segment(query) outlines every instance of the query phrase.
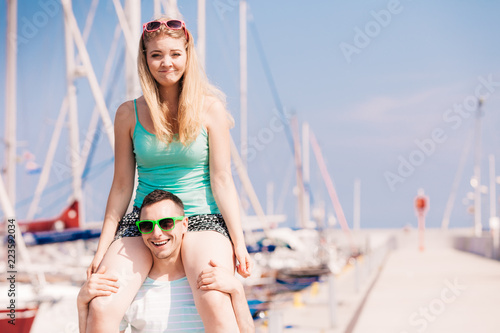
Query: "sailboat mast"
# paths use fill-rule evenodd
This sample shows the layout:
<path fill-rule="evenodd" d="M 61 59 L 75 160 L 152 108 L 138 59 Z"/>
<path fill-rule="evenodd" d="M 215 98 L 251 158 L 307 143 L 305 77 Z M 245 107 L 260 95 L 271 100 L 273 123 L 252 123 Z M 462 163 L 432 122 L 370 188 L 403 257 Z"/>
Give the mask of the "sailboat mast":
<path fill-rule="evenodd" d="M 161 4 L 160 0 L 154 0 L 153 10 L 154 14 L 154 18 L 156 19 L 157 18 L 161 15 L 162 10 L 161 9 Z"/>
<path fill-rule="evenodd" d="M 247 76 L 247 5 L 246 0 L 242 0 L 239 5 L 240 45 L 240 118 L 240 150 L 243 164 L 247 169 L 247 140 L 248 136 L 247 115 Z"/>
<path fill-rule="evenodd" d="M 353 203 L 354 201 L 353 220 L 353 230 L 355 231 L 359 231 L 360 229 L 360 213 L 361 207 L 360 209 L 361 191 L 361 180 L 357 177 L 354 182 L 354 196 Z"/>
<path fill-rule="evenodd" d="M 17 7 L 17 0 L 7 0 L 7 44 L 6 49 L 7 53 L 6 58 L 6 89 L 5 93 L 6 105 L 6 134 L 6 176 L 7 184 L 5 184 L 0 173 L 0 206 L 3 210 L 5 219 L 5 223 L 6 229 L 10 222 L 15 226 L 15 234 L 16 246 L 20 253 L 21 257 L 29 267 L 31 265 L 31 261 L 27 251 L 25 243 L 21 233 L 21 229 L 16 220 L 15 208 L 16 188 L 16 151 L 17 147 L 16 140 L 16 128 L 17 120 L 16 116 L 17 108 L 16 98 L 17 94 Z M 43 273 L 38 273 L 39 283 L 44 285 L 45 279 Z"/>
<path fill-rule="evenodd" d="M 476 113 L 475 132 L 475 145 L 474 168 L 475 189 L 474 196 L 474 232 L 476 237 L 481 236 L 482 231 L 481 192 L 481 122 L 482 112 L 481 108 L 482 104 L 482 99 L 479 99 Z"/>
<path fill-rule="evenodd" d="M 69 162 L 71 166 L 72 174 L 72 178 L 73 196 L 75 200 L 80 201 L 82 200 L 82 185 L 80 167 L 81 169 L 80 157 L 81 159 L 80 152 L 79 131 L 78 120 L 77 99 L 76 88 L 74 82 L 77 76 L 75 57 L 75 48 L 70 19 L 65 10 L 64 21 L 65 32 L 66 66 L 67 94 L 68 108 L 69 134 L 70 151 L 69 154 Z M 67 10 L 72 12 L 72 6 L 71 1 L 66 0 L 61 3 L 69 9 Z M 81 214 L 82 209 L 79 209 L 78 215 L 81 222 Z"/>
<path fill-rule="evenodd" d="M 489 170 L 490 188 L 489 193 L 490 191 L 490 220 L 497 217 L 496 200 L 496 185 L 495 164 L 495 158 L 493 154 L 489 154 Z"/>
<path fill-rule="evenodd" d="M 127 88 L 127 99 L 130 100 L 139 97 L 141 94 L 141 89 L 137 72 L 136 53 L 131 54 L 126 48 L 125 51 L 125 69 Z M 138 40 L 138 36 L 140 36 L 141 22 L 141 0 L 127 0 L 125 4 L 125 15 L 127 19 L 130 35 L 136 39 L 133 40 Z"/>
<path fill-rule="evenodd" d="M 308 224 L 310 220 L 310 183 L 310 157 L 309 150 L 310 152 L 309 133 L 309 124 L 305 121 L 302 126 L 302 155 L 303 177 L 304 188 L 303 195 L 303 208 L 302 212 L 303 216 L 301 218 L 304 225 Z"/>
<path fill-rule="evenodd" d="M 301 153 L 300 140 L 300 135 L 298 121 L 295 115 L 291 120 L 294 148 L 294 158 L 296 170 L 297 188 L 298 205 L 297 206 L 298 216 L 297 223 L 298 227 L 302 228 L 306 228 L 306 222 L 304 218 L 305 215 L 304 212 L 305 191 L 304 186 L 303 169 Z"/>
<path fill-rule="evenodd" d="M 5 94 L 6 108 L 5 134 L 6 148 L 6 160 L 5 170 L 6 188 L 7 194 L 11 202 L 15 205 L 16 199 L 16 152 L 17 148 L 16 135 L 16 127 L 17 121 L 16 112 L 17 78 L 16 80 L 17 60 L 17 0 L 7 0 L 7 21 L 6 74 Z"/>
<path fill-rule="evenodd" d="M 198 30 L 197 47 L 199 63 L 200 63 L 203 69 L 205 69 L 205 61 L 206 55 L 205 57 L 206 49 L 206 0 L 198 0 Z"/>

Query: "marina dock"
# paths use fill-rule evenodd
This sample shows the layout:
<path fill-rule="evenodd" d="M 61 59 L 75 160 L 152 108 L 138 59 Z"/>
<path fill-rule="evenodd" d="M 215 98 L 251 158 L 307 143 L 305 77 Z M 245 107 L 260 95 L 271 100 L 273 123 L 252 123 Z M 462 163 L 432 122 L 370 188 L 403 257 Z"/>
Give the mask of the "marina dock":
<path fill-rule="evenodd" d="M 446 333 L 467 333 L 472 332 L 491 333 L 500 331 L 500 317 L 497 313 L 500 303 L 500 262 L 477 255 L 453 249 L 454 238 L 471 235 L 472 230 L 452 230 L 445 232 L 438 230 L 427 230 L 425 234 L 425 251 L 418 251 L 417 230 L 408 231 L 387 231 L 385 243 L 379 244 L 378 254 L 386 254 L 378 267 L 370 267 L 369 260 L 360 258 L 359 263 L 346 269 L 335 277 L 334 287 L 336 302 L 336 307 L 333 312 L 329 300 L 330 290 L 328 280 L 304 290 L 292 299 L 273 310 L 274 323 L 270 322 L 269 332 L 393 333 L 433 332 Z M 396 244 L 390 245 L 390 238 L 395 236 Z"/>

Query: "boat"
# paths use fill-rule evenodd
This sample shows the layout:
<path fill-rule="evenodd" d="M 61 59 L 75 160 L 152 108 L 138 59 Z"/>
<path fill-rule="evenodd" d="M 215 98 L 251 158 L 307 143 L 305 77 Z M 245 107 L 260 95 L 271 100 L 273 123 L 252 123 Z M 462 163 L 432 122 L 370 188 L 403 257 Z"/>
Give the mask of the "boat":
<path fill-rule="evenodd" d="M 277 272 L 276 281 L 290 291 L 299 291 L 308 287 L 313 283 L 320 281 L 320 278 L 327 275 L 331 273 L 330 268 L 326 265 L 315 266 L 317 267 L 293 268 L 286 268 L 282 269 Z"/>
<path fill-rule="evenodd" d="M 79 203 L 77 200 L 73 200 L 69 205 L 59 216 L 47 219 L 42 219 L 27 221 L 19 221 L 18 223 L 21 229 L 21 232 L 25 233 L 28 232 L 33 233 L 45 231 L 51 231 L 62 230 L 72 228 L 80 228 L 79 217 Z"/>
<path fill-rule="evenodd" d="M 14 310 L 0 310 L 0 332 L 19 333 L 29 333 L 34 320 L 38 310 L 38 306 L 32 306 L 34 307 L 29 307 L 15 310 L 15 316 L 13 315 Z"/>

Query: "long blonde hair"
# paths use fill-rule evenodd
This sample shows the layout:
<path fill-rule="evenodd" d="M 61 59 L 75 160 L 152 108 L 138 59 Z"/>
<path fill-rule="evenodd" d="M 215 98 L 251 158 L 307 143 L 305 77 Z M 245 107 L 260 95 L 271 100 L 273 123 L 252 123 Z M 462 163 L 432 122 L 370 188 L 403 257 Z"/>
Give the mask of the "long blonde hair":
<path fill-rule="evenodd" d="M 185 34 L 183 29 L 177 30 L 168 29 L 163 23 L 160 28 L 153 32 L 146 32 L 141 35 L 139 46 L 138 59 L 138 71 L 140 82 L 145 100 L 149 108 L 156 136 L 161 141 L 167 144 L 171 142 L 174 136 L 173 125 L 168 121 L 167 116 L 169 112 L 168 107 L 160 98 L 158 83 L 154 78 L 151 73 L 148 66 L 146 56 L 146 43 L 151 40 L 160 36 L 167 36 L 173 38 L 184 39 L 187 58 L 185 71 L 180 81 L 180 89 L 177 119 L 179 134 L 178 140 L 185 145 L 187 145 L 195 140 L 198 135 L 202 125 L 202 113 L 203 101 L 205 96 L 212 96 L 218 98 L 225 106 L 225 95 L 218 89 L 210 83 L 203 69 L 200 65 L 198 61 L 193 38 L 190 32 L 186 29 L 189 41 L 186 40 Z M 172 18 L 160 17 L 157 21 L 165 21 Z"/>

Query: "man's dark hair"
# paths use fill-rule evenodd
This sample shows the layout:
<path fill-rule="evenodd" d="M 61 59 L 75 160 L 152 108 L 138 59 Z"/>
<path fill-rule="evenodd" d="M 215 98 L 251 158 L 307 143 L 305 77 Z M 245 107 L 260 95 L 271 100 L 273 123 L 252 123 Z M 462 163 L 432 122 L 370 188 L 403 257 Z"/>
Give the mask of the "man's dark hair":
<path fill-rule="evenodd" d="M 173 202 L 179 208 L 182 213 L 183 216 L 184 214 L 184 206 L 182 200 L 178 197 L 172 193 L 167 191 L 157 189 L 149 193 L 144 199 L 139 213 L 139 217 L 141 215 L 142 209 L 155 203 L 165 200 L 169 200 Z"/>

